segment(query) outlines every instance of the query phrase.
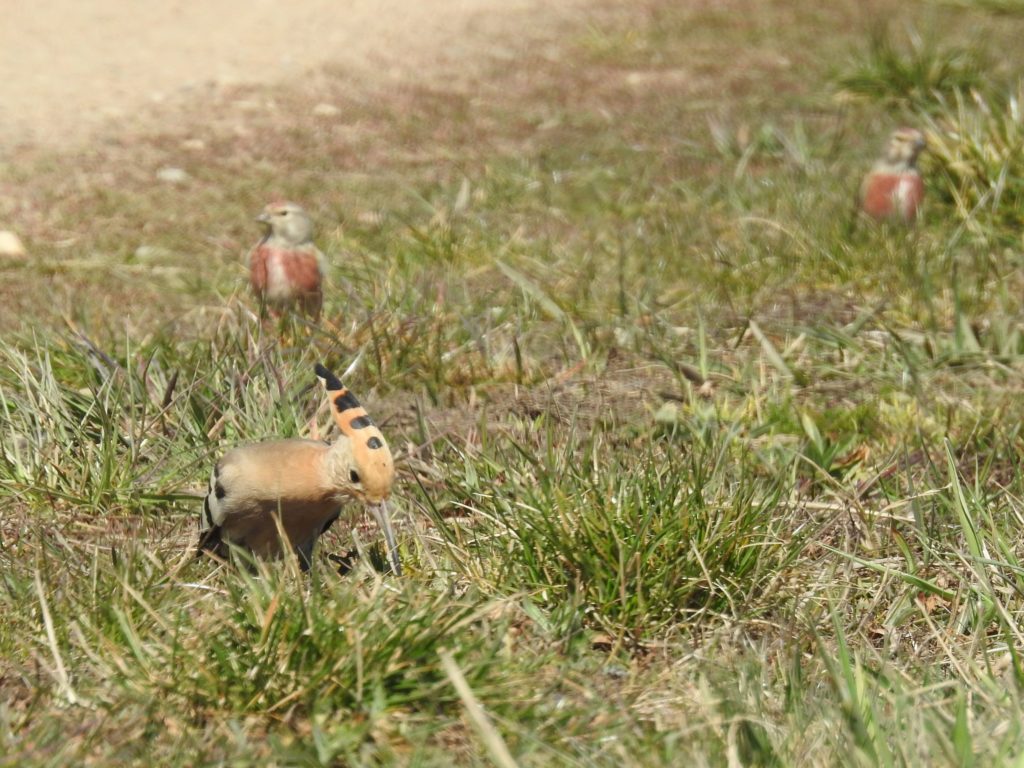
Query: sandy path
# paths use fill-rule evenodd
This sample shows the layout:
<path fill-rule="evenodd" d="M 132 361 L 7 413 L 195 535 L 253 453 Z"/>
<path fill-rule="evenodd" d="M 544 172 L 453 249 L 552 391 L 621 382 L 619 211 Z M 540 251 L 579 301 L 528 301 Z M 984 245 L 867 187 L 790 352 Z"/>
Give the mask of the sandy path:
<path fill-rule="evenodd" d="M 233 85 L 285 83 L 326 65 L 339 64 L 361 79 L 412 73 L 419 77 L 428 76 L 432 65 L 488 51 L 493 39 L 519 37 L 526 26 L 545 25 L 582 1 L 546 3 L 535 0 L 300 0 L 284 3 L 267 0 L 172 0 L 164 3 L 117 0 L 49 0 L 38 3 L 6 3 L 0 28 L 0 149 L 20 143 L 51 145 L 79 144 L 102 133 L 121 134 L 156 106 L 199 101 Z M 159 109 L 162 116 L 174 110 Z"/>

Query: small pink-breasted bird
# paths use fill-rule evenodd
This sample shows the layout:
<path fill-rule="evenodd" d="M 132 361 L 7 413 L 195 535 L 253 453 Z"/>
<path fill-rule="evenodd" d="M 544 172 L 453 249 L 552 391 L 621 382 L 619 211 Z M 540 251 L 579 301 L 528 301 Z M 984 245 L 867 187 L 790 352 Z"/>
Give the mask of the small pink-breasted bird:
<path fill-rule="evenodd" d="M 900 128 L 891 135 L 885 155 L 877 161 L 862 183 L 860 193 L 861 210 L 876 221 L 895 220 L 908 224 L 915 220 L 924 195 L 924 183 L 916 165 L 919 154 L 926 148 L 925 138 L 921 131 L 913 128 Z"/>
<path fill-rule="evenodd" d="M 325 257 L 313 242 L 314 227 L 309 217 L 301 206 L 290 202 L 275 202 L 267 205 L 256 219 L 267 227 L 266 235 L 253 249 L 249 258 L 251 287 L 260 304 L 276 315 L 293 306 L 297 306 L 314 320 L 319 318 L 322 305 L 322 283 L 325 270 Z"/>

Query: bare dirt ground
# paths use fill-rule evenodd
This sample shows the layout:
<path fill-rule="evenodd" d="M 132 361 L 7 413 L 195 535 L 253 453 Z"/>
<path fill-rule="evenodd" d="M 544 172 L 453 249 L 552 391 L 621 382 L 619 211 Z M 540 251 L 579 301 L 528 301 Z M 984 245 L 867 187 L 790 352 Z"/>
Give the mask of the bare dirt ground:
<path fill-rule="evenodd" d="M 80 145 L 98 138 L 123 138 L 125 133 L 155 120 L 175 120 L 176 106 L 216 100 L 225 90 L 238 86 L 288 84 L 312 77 L 324 67 L 339 66 L 354 80 L 428 78 L 463 60 L 469 68 L 475 56 L 493 54 L 495 45 L 512 44 L 560 21 L 586 3 L 582 0 L 554 3 L 525 0 L 309 0 L 284 4 L 267 0 L 178 0 L 166 3 L 135 3 L 122 0 L 51 0 L 45 3 L 7 4 L 0 27 L 0 154 L 17 145 L 60 147 Z"/>

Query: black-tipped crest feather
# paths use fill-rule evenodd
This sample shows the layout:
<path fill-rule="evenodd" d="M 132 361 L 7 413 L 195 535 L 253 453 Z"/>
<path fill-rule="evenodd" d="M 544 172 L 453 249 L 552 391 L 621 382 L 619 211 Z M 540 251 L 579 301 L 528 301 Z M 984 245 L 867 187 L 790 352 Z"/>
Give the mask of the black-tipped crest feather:
<path fill-rule="evenodd" d="M 316 363 L 315 368 L 315 374 L 324 381 L 326 389 L 330 391 L 339 390 L 344 388 L 340 380 L 328 369 L 321 363 Z"/>
<path fill-rule="evenodd" d="M 357 398 L 349 391 L 345 390 L 342 394 L 337 395 L 334 399 L 333 402 L 338 411 L 342 412 L 361 407 Z"/>

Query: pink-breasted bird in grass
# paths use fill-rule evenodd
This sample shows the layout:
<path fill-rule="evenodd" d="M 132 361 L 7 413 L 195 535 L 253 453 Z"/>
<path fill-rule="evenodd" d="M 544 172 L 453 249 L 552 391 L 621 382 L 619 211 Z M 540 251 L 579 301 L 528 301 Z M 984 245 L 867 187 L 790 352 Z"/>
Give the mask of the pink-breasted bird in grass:
<path fill-rule="evenodd" d="M 256 219 L 267 229 L 265 235 L 249 254 L 250 285 L 260 304 L 274 315 L 279 315 L 285 310 L 296 307 L 315 320 L 319 318 L 323 300 L 322 287 L 325 269 L 325 257 L 313 242 L 314 229 L 311 219 L 301 206 L 290 202 L 271 202 Z"/>
<path fill-rule="evenodd" d="M 926 147 L 925 137 L 921 131 L 913 128 L 900 128 L 891 135 L 884 156 L 877 161 L 862 182 L 860 193 L 860 209 L 868 216 L 878 221 L 896 221 L 909 224 L 915 221 L 924 196 L 924 183 L 916 164 L 919 155 Z"/>

